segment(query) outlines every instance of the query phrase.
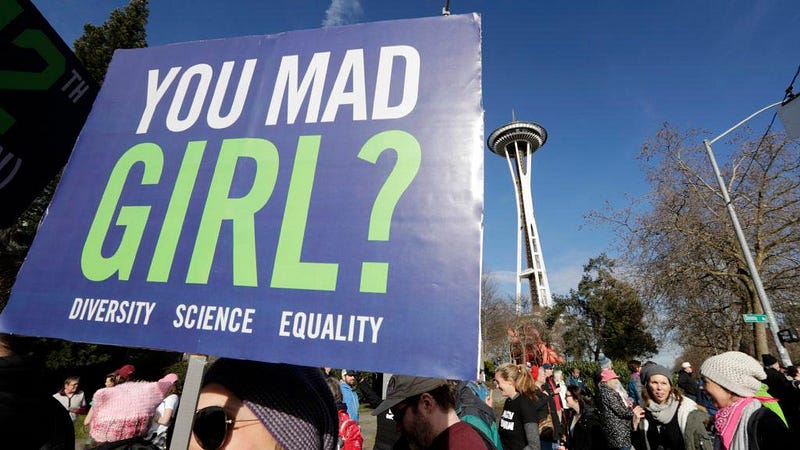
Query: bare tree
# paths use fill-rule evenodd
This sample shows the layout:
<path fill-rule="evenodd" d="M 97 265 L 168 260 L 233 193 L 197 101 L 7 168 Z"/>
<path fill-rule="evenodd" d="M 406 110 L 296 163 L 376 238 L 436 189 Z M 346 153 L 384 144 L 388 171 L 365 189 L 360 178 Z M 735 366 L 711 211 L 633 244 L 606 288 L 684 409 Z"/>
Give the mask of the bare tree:
<path fill-rule="evenodd" d="M 638 269 L 646 301 L 659 312 L 662 325 L 678 330 L 682 344 L 716 351 L 734 349 L 754 352 L 760 354 L 769 352 L 767 337 L 763 324 L 752 327 L 743 323 L 741 313 L 763 313 L 749 272 L 703 149 L 701 133 L 696 130 L 682 132 L 666 124 L 654 136 L 642 145 L 641 159 L 652 192 L 640 202 L 633 202 L 624 209 L 591 213 L 592 218 L 614 224 L 623 245 L 627 261 Z M 797 300 L 800 290 L 800 148 L 780 135 L 771 134 L 755 142 L 745 131 L 729 142 L 733 149 L 727 163 L 721 169 L 758 270 L 775 311 L 781 314 L 779 320 L 785 325 L 798 325 Z"/>
<path fill-rule="evenodd" d="M 508 325 L 514 318 L 513 305 L 500 294 L 496 281 L 489 275 L 483 275 L 481 282 L 481 334 L 483 353 L 482 358 L 497 361 L 508 361 L 509 351 L 507 332 Z"/>

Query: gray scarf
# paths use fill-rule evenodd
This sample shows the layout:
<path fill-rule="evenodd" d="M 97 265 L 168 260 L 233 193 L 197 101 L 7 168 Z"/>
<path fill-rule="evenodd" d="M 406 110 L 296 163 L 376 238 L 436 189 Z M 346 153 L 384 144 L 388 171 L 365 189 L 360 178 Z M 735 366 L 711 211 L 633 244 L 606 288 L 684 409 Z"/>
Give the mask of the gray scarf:
<path fill-rule="evenodd" d="M 679 404 L 675 399 L 674 395 L 670 394 L 667 400 L 663 405 L 650 400 L 645 408 L 651 413 L 655 420 L 665 425 L 669 423 L 676 414 Z"/>

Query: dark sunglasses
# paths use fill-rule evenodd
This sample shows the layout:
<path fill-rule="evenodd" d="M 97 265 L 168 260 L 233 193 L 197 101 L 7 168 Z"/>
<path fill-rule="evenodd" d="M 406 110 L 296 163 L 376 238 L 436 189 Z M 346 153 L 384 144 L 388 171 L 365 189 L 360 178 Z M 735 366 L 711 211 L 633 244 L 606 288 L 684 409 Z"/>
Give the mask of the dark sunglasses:
<path fill-rule="evenodd" d="M 192 431 L 197 441 L 204 450 L 217 450 L 222 447 L 232 426 L 236 422 L 248 422 L 257 421 L 260 419 L 244 419 L 236 420 L 230 419 L 224 409 L 219 406 L 210 406 L 200 409 L 195 413 Z"/>

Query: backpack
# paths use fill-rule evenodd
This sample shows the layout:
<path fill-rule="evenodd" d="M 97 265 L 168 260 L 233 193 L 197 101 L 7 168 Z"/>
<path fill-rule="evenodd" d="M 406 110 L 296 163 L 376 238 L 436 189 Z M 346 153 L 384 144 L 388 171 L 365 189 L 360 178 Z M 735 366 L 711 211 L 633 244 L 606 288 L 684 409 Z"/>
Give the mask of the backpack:
<path fill-rule="evenodd" d="M 338 412 L 339 420 L 339 435 L 337 449 L 342 450 L 361 450 L 363 443 L 363 437 L 360 431 L 360 427 L 356 421 L 350 418 L 349 414 L 345 411 L 341 410 Z"/>

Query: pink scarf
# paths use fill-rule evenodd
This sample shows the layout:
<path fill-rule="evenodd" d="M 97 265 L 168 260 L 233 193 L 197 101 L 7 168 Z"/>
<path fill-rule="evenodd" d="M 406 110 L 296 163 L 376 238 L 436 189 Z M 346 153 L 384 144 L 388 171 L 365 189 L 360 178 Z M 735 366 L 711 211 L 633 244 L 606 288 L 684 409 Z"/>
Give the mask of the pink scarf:
<path fill-rule="evenodd" d="M 739 400 L 725 407 L 718 410 L 714 417 L 714 421 L 715 427 L 722 439 L 723 450 L 729 449 L 736 429 L 743 411 L 747 405 L 754 401 L 759 401 L 754 397 L 747 397 Z"/>

